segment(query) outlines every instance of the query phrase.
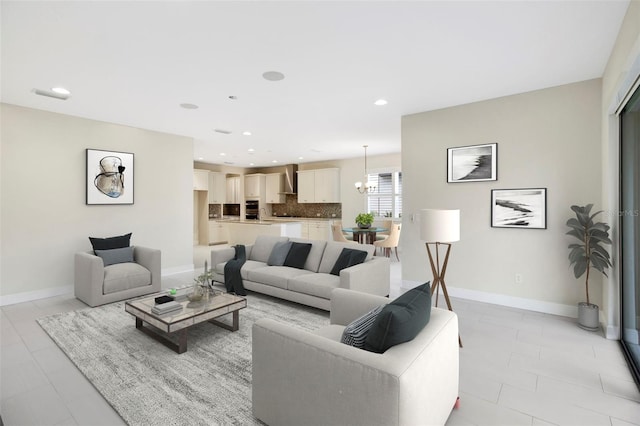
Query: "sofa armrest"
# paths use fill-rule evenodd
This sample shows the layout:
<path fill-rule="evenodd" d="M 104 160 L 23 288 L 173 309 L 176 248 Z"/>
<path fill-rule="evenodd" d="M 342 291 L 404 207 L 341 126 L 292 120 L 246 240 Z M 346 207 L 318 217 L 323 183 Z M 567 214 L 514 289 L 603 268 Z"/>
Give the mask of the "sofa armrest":
<path fill-rule="evenodd" d="M 387 296 L 390 292 L 390 260 L 385 257 L 377 257 L 363 263 L 344 269 L 340 271 L 340 288 L 344 288 L 380 296 Z"/>
<path fill-rule="evenodd" d="M 390 298 L 339 288 L 335 288 L 331 294 L 330 317 L 330 323 L 345 326 L 376 307 L 390 302 Z"/>
<path fill-rule="evenodd" d="M 235 248 L 231 247 L 217 247 L 211 250 L 211 268 L 215 268 L 215 266 L 221 263 L 227 262 L 233 259 L 235 255 Z"/>
<path fill-rule="evenodd" d="M 99 297 L 103 295 L 104 268 L 104 264 L 102 259 L 96 255 L 85 252 L 79 252 L 75 254 L 74 265 L 74 293 L 77 298 L 84 301 L 91 306 L 95 306 L 99 305 Z"/>
<path fill-rule="evenodd" d="M 141 246 L 134 246 L 133 251 L 134 261 L 147 269 L 151 272 L 151 284 L 155 292 L 159 292 L 161 289 L 161 251 L 157 249 L 154 249 Z"/>

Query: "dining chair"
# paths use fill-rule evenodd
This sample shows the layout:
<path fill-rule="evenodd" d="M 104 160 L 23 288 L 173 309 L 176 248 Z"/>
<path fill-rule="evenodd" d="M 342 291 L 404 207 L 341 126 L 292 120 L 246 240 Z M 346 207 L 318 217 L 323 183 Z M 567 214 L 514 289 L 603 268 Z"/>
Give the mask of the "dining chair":
<path fill-rule="evenodd" d="M 390 232 L 388 237 L 383 240 L 377 241 L 373 243 L 376 248 L 383 248 L 386 257 L 391 257 L 391 249 L 394 248 L 395 250 L 396 258 L 399 260 L 397 249 L 399 243 L 399 239 L 401 227 L 401 224 L 394 224 L 389 228 Z"/>
<path fill-rule="evenodd" d="M 343 225 L 335 223 L 331 225 L 333 238 L 334 241 L 342 242 L 357 243 L 357 242 L 352 240 L 348 240 L 345 236 L 342 231 L 342 226 Z"/>

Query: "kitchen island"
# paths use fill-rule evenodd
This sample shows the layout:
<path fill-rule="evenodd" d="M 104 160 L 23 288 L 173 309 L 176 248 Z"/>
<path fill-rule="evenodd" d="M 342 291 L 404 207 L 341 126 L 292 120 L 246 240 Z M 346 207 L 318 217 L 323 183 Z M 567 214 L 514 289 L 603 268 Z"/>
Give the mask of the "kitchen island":
<path fill-rule="evenodd" d="M 254 220 L 230 220 L 228 221 L 218 221 L 225 224 L 228 230 L 228 244 L 233 245 L 239 244 L 248 245 L 254 243 L 257 235 L 263 235 L 284 236 L 294 238 L 301 238 L 302 223 L 298 221 L 292 221 Z"/>

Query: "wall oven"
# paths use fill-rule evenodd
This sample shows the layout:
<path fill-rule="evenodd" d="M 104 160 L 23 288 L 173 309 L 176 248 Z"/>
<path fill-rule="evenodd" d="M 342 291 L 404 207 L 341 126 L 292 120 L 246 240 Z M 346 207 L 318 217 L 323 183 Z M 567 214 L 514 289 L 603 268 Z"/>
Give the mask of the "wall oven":
<path fill-rule="evenodd" d="M 246 200 L 245 209 L 245 219 L 258 219 L 259 215 L 259 201 L 257 200 Z"/>

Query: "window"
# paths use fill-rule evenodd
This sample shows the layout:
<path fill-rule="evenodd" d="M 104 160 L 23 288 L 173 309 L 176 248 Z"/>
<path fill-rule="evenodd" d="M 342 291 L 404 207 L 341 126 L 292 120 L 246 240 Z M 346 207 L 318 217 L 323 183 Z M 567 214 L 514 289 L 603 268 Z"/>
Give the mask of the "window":
<path fill-rule="evenodd" d="M 368 174 L 368 181 L 376 185 L 376 192 L 367 195 L 367 211 L 372 213 L 377 217 L 400 218 L 402 215 L 402 172 L 381 172 L 379 173 L 372 173 Z"/>

